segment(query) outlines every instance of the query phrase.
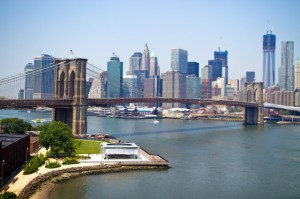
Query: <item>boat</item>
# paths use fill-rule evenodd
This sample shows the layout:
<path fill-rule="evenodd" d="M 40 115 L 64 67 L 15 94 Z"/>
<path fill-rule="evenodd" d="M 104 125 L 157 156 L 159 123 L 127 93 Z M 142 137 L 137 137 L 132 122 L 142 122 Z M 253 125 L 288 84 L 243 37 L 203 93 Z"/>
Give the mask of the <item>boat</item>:
<path fill-rule="evenodd" d="M 153 123 L 156 124 L 160 122 L 158 120 L 154 120 Z"/>

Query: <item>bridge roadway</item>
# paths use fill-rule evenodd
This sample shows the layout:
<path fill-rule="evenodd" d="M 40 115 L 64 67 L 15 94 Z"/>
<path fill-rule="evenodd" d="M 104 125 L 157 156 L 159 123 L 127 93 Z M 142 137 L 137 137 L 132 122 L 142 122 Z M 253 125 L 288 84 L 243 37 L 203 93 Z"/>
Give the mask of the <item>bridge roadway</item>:
<path fill-rule="evenodd" d="M 258 107 L 258 103 L 241 101 L 223 100 L 199 99 L 178 98 L 103 98 L 99 99 L 87 99 L 87 106 L 105 106 L 117 104 L 141 103 L 177 103 L 190 104 L 211 105 L 227 105 L 231 106 L 250 107 Z M 40 107 L 59 108 L 71 108 L 73 104 L 73 99 L 50 99 L 52 100 L 41 99 L 11 100 L 13 99 L 5 100 L 0 100 L 0 109 L 15 108 L 15 109 L 30 108 Z"/>

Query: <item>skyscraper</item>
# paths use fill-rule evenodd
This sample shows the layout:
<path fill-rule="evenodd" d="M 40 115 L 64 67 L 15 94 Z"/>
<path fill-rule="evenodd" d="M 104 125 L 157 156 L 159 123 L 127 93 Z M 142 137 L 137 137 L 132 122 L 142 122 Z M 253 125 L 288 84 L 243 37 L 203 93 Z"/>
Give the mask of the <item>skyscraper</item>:
<path fill-rule="evenodd" d="M 256 82 L 255 81 L 255 72 L 251 71 L 247 71 L 246 74 L 246 83 Z"/>
<path fill-rule="evenodd" d="M 54 68 L 56 58 L 52 57 L 51 55 L 43 54 L 42 55 L 34 58 L 34 71 L 33 69 L 34 77 L 33 98 L 36 99 L 49 99 L 53 98 L 54 90 Z"/>
<path fill-rule="evenodd" d="M 276 37 L 271 31 L 270 35 L 267 31 L 267 34 L 263 35 L 263 80 L 264 86 L 265 88 L 271 86 L 275 84 L 275 53 L 276 41 Z"/>
<path fill-rule="evenodd" d="M 188 62 L 187 76 L 188 75 L 196 75 L 194 76 L 199 77 L 199 63 L 197 62 Z"/>
<path fill-rule="evenodd" d="M 204 99 L 211 99 L 212 86 L 211 73 L 211 67 L 207 65 L 201 69 L 201 98 Z"/>
<path fill-rule="evenodd" d="M 240 81 L 240 91 L 242 91 L 244 89 L 246 81 L 246 77 L 242 77 Z"/>
<path fill-rule="evenodd" d="M 159 75 L 158 61 L 156 55 L 154 51 L 151 52 L 150 61 L 150 69 L 149 74 L 150 78 L 152 76 L 159 76 L 160 74 Z"/>
<path fill-rule="evenodd" d="M 167 72 L 162 74 L 163 84 L 163 97 L 170 98 L 185 98 L 186 96 L 186 74 L 179 71 L 169 71 Z M 179 103 L 165 103 L 163 104 L 164 108 L 183 107 L 183 105 Z"/>
<path fill-rule="evenodd" d="M 142 59 L 142 64 L 140 68 L 140 70 L 145 70 L 149 71 L 150 67 L 150 59 L 149 50 L 147 44 L 148 43 L 146 43 L 143 50 Z"/>
<path fill-rule="evenodd" d="M 34 66 L 32 63 L 28 63 L 25 67 L 24 69 L 25 73 L 25 90 L 24 88 L 25 99 L 32 99 L 33 97 L 34 78 L 34 72 L 33 74 Z"/>
<path fill-rule="evenodd" d="M 123 97 L 132 98 L 138 97 L 137 96 L 137 76 L 133 75 L 127 75 L 123 76 Z"/>
<path fill-rule="evenodd" d="M 135 52 L 129 59 L 129 68 L 128 75 L 133 75 L 135 70 L 140 70 L 142 63 L 142 53 L 138 52 Z"/>
<path fill-rule="evenodd" d="M 222 61 L 220 60 L 209 60 L 208 63 L 209 67 L 210 65 L 211 71 L 210 69 L 211 77 L 211 81 L 216 81 L 218 77 L 222 77 Z"/>
<path fill-rule="evenodd" d="M 279 85 L 281 90 L 294 91 L 294 42 L 292 41 L 283 41 L 281 44 L 281 66 L 279 69 L 279 75 L 278 77 L 279 81 Z"/>
<path fill-rule="evenodd" d="M 112 58 L 111 56 L 110 61 L 107 62 L 107 97 L 110 98 L 118 98 L 122 97 L 123 76 L 123 62 L 120 62 L 119 57 L 118 57 L 113 53 Z"/>
<path fill-rule="evenodd" d="M 186 50 L 180 49 L 171 49 L 171 67 L 173 71 L 180 71 L 182 73 L 187 74 L 187 68 L 188 52 Z"/>
<path fill-rule="evenodd" d="M 149 77 L 149 71 L 147 70 L 135 70 L 134 72 L 134 76 L 135 74 L 137 78 L 137 86 L 136 93 L 137 91 L 136 97 L 142 98 L 143 96 L 144 90 L 143 92 L 144 86 L 144 79 Z"/>
<path fill-rule="evenodd" d="M 201 83 L 199 82 L 201 82 L 201 78 L 197 77 L 193 74 L 194 75 L 187 75 L 186 78 L 186 98 L 200 98 L 200 93 L 201 95 L 200 91 L 201 89 L 200 87 Z"/>
<path fill-rule="evenodd" d="M 220 48 L 219 51 L 215 51 L 214 54 L 214 59 L 216 60 L 218 60 L 222 61 L 222 76 L 220 77 L 224 77 L 226 86 L 228 83 L 228 52 L 227 50 L 223 51 L 220 51 Z"/>
<path fill-rule="evenodd" d="M 295 61 L 295 80 L 294 87 L 295 91 L 297 88 L 299 92 L 300 90 L 300 60 L 298 56 L 296 63 Z"/>

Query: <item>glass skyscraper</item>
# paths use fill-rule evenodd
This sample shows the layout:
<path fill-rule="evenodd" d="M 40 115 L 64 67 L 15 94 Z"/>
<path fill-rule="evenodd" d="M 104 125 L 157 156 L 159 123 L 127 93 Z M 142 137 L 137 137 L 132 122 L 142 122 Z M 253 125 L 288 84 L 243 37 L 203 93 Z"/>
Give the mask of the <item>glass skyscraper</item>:
<path fill-rule="evenodd" d="M 32 99 L 33 97 L 34 78 L 34 72 L 33 74 L 34 66 L 32 63 L 28 63 L 25 67 L 24 69 L 25 73 L 25 90 L 24 88 L 25 99 Z"/>
<path fill-rule="evenodd" d="M 255 72 L 251 71 L 247 71 L 246 74 L 246 83 L 256 82 L 255 81 Z"/>
<path fill-rule="evenodd" d="M 123 62 L 120 62 L 119 57 L 117 57 L 113 52 L 113 55 L 107 63 L 107 98 L 119 98 L 123 96 L 122 94 L 123 78 Z"/>
<path fill-rule="evenodd" d="M 54 96 L 54 68 L 56 58 L 52 57 L 51 55 L 43 54 L 41 56 L 37 57 L 34 58 L 34 71 L 33 69 L 34 77 L 33 98 L 36 99 L 52 99 Z"/>
<path fill-rule="evenodd" d="M 278 78 L 279 86 L 281 90 L 293 91 L 294 89 L 294 42 L 292 41 L 283 41 L 281 44 L 281 66 L 279 69 L 279 73 Z"/>
<path fill-rule="evenodd" d="M 275 84 L 275 53 L 276 41 L 276 37 L 271 31 L 270 35 L 267 31 L 267 34 L 263 35 L 263 79 L 264 87 L 266 88 Z"/>
<path fill-rule="evenodd" d="M 219 51 L 215 51 L 214 54 L 214 59 L 216 60 L 220 60 L 222 63 L 222 77 L 224 77 L 226 86 L 228 83 L 228 52 L 227 50 L 223 51 L 220 51 L 220 48 Z"/>
<path fill-rule="evenodd" d="M 171 52 L 171 65 L 172 71 L 180 71 L 182 73 L 187 74 L 188 61 L 188 52 L 186 50 L 180 49 L 172 49 Z"/>
<path fill-rule="evenodd" d="M 210 60 L 209 59 L 208 64 L 211 68 L 211 81 L 216 81 L 218 77 L 222 77 L 222 61 L 220 60 Z"/>
<path fill-rule="evenodd" d="M 129 70 L 128 75 L 133 75 L 135 70 L 140 70 L 142 62 L 142 53 L 138 52 L 135 52 L 129 59 Z"/>
<path fill-rule="evenodd" d="M 197 62 L 188 62 L 187 76 L 188 75 L 196 75 L 194 76 L 199 77 L 199 63 Z"/>
<path fill-rule="evenodd" d="M 129 98 L 133 98 L 137 97 L 137 76 L 133 75 L 127 75 L 123 76 L 123 97 Z"/>

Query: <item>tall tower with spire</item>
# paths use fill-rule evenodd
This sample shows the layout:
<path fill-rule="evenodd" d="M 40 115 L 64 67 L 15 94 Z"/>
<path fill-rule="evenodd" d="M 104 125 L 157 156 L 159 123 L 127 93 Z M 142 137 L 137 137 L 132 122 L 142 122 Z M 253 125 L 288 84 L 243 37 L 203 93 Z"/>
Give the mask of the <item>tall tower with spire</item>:
<path fill-rule="evenodd" d="M 149 71 L 150 67 L 150 58 L 149 51 L 147 43 L 146 43 L 143 50 L 142 57 L 142 64 L 140 70 L 144 70 Z"/>
<path fill-rule="evenodd" d="M 271 86 L 273 86 L 275 83 L 275 55 L 276 41 L 276 37 L 270 30 L 270 34 L 268 31 L 267 34 L 263 35 L 263 80 L 264 86 L 265 88 Z"/>

